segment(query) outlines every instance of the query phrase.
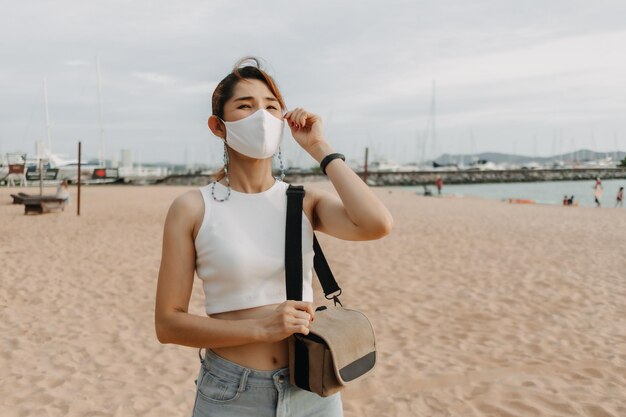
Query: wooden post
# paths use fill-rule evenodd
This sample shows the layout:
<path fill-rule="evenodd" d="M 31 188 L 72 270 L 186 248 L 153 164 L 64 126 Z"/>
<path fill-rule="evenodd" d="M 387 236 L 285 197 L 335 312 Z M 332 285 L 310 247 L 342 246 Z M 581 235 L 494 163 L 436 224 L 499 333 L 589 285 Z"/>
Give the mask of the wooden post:
<path fill-rule="evenodd" d="M 369 148 L 367 146 L 365 149 L 365 154 L 364 173 L 364 177 L 363 179 L 365 183 L 367 183 L 368 175 L 368 152 Z"/>
<path fill-rule="evenodd" d="M 80 199 L 81 171 L 81 143 L 79 140 L 78 147 L 78 164 L 77 195 L 77 216 L 80 216 Z"/>

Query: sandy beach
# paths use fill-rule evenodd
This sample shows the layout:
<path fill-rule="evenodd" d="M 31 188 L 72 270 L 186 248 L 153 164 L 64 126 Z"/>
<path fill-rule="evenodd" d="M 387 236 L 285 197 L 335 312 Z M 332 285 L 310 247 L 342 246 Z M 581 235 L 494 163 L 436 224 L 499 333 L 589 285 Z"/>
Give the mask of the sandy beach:
<path fill-rule="evenodd" d="M 376 192 L 393 213 L 396 226 L 389 236 L 376 242 L 344 242 L 319 234 L 320 242 L 344 292 L 343 305 L 363 310 L 371 318 L 377 334 L 379 361 L 374 374 L 343 391 L 346 417 L 372 416 L 626 417 L 626 210 L 512 204 L 478 199 L 421 197 L 410 192 L 377 188 Z M 135 186 L 83 186 L 81 216 L 76 217 L 76 187 L 72 186 L 72 203 L 64 212 L 25 216 L 23 206 L 11 204 L 10 194 L 24 189 L 0 188 L 0 416 L 190 416 L 195 396 L 195 384 L 199 363 L 197 349 L 158 343 L 154 329 L 154 303 L 164 218 L 172 200 L 193 187 Z M 204 316 L 202 287 L 196 278 L 189 312 Z M 317 303 L 325 302 L 317 285 Z M 331 189 L 329 183 L 314 185 Z M 26 192 L 38 193 L 36 186 Z"/>

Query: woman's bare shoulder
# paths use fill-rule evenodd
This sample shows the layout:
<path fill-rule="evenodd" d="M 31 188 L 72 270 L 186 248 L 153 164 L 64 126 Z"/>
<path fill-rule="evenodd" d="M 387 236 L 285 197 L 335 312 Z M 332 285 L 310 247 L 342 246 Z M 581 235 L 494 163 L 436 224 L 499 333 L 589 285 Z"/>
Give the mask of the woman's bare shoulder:
<path fill-rule="evenodd" d="M 317 186 L 310 184 L 304 184 L 303 186 L 305 190 L 305 196 L 303 202 L 303 209 L 315 231 L 316 225 L 315 207 L 320 199 L 324 195 L 324 191 Z"/>
<path fill-rule="evenodd" d="M 169 208 L 167 216 L 166 223 L 170 222 L 182 226 L 192 227 L 194 231 L 198 228 L 204 216 L 204 200 L 200 191 L 200 189 L 192 189 L 180 195 L 174 199 Z"/>
<path fill-rule="evenodd" d="M 309 183 L 307 184 L 302 184 L 303 187 L 305 191 L 305 197 L 310 196 L 314 198 L 319 194 L 320 189 L 319 185 L 315 186 L 317 185 Z"/>
<path fill-rule="evenodd" d="M 181 211 L 198 210 L 198 209 L 202 210 L 204 207 L 204 203 L 202 195 L 200 189 L 194 189 L 186 192 L 180 195 L 174 199 L 170 206 L 170 210 Z"/>
<path fill-rule="evenodd" d="M 310 200 L 311 204 L 315 205 L 320 199 L 325 198 L 332 197 L 334 193 L 331 191 L 325 188 L 324 184 L 306 184 L 302 186 L 304 186 L 305 192 L 305 201 L 307 198 Z"/>

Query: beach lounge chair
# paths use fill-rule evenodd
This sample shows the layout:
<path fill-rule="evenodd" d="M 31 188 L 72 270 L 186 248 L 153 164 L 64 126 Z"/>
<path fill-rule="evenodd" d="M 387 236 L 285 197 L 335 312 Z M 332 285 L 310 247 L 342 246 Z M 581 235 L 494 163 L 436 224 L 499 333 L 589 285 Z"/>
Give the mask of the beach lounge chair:
<path fill-rule="evenodd" d="M 24 193 L 21 192 L 16 194 L 11 194 L 11 196 L 13 199 L 13 204 L 23 204 L 23 202 L 24 198 L 33 197 L 39 197 L 35 195 L 31 195 Z"/>
<path fill-rule="evenodd" d="M 51 211 L 60 209 L 62 212 L 64 209 L 66 204 L 66 200 L 52 196 L 30 196 L 23 199 L 23 203 L 25 208 L 25 214 L 34 213 L 40 214 L 47 213 Z"/>

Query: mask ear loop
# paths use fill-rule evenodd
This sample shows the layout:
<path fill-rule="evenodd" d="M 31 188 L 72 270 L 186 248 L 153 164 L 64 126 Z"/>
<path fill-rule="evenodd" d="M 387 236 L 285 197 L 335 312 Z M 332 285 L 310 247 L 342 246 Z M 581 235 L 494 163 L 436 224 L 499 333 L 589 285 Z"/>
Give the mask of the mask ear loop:
<path fill-rule="evenodd" d="M 285 173 L 284 166 L 281 149 L 280 145 L 279 144 L 278 151 L 278 157 L 280 168 L 280 177 L 275 177 L 275 179 L 279 180 L 282 182 L 284 182 Z M 284 115 L 289 111 L 286 109 L 282 112 L 283 120 L 285 123 Z M 284 125 L 283 128 L 284 130 Z"/>
<path fill-rule="evenodd" d="M 280 180 L 282 183 L 284 180 L 285 174 L 283 161 L 282 156 L 282 154 L 280 146 L 279 145 L 278 152 L 278 158 L 280 166 L 280 176 L 276 176 L 275 178 L 276 180 Z"/>
<path fill-rule="evenodd" d="M 218 199 L 215 195 L 215 185 L 217 181 L 213 181 L 211 188 L 211 194 L 213 199 L 217 202 L 223 202 L 228 200 L 231 194 L 230 180 L 228 174 L 228 155 L 227 148 L 226 133 L 225 134 L 225 138 L 223 139 L 224 143 L 224 154 L 223 156 L 224 170 L 228 193 L 227 193 L 226 197 L 222 199 Z M 225 125 L 225 124 L 222 120 L 218 118 L 224 125 L 224 131 L 226 132 Z"/>

